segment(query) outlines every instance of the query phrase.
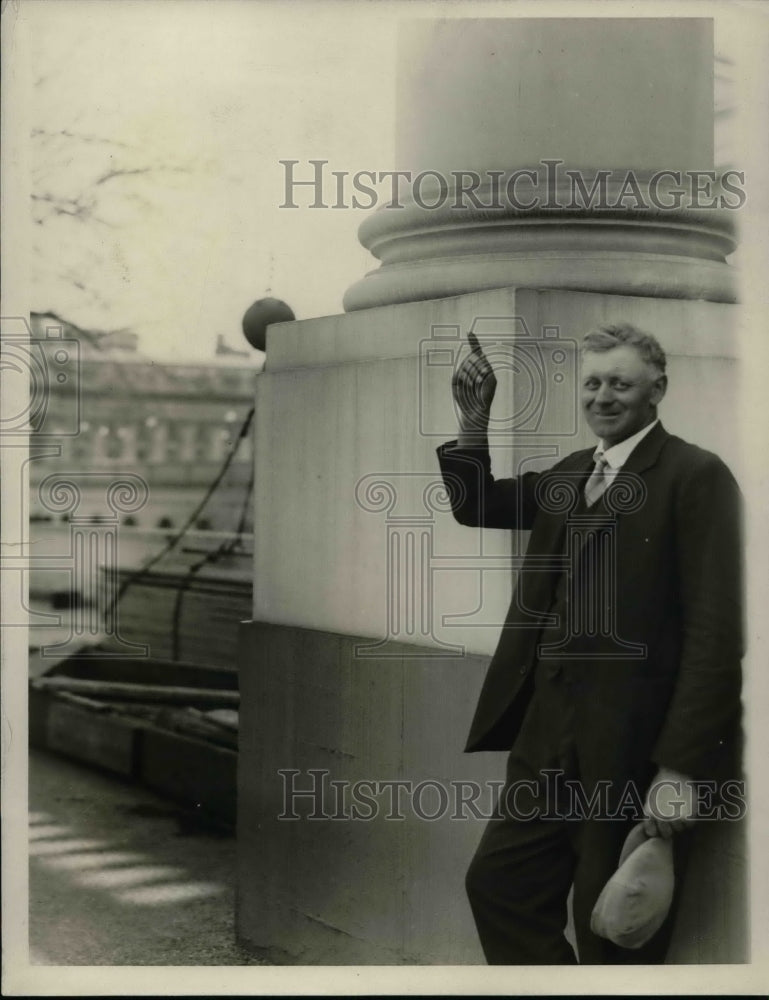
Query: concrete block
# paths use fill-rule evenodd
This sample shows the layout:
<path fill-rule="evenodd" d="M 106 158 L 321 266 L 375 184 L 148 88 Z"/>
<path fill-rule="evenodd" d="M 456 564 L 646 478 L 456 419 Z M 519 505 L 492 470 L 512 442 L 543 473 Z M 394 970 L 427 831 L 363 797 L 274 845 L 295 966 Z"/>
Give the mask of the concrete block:
<path fill-rule="evenodd" d="M 504 754 L 464 755 L 463 747 L 476 692 L 486 665 L 486 657 L 424 659 L 424 650 L 401 643 L 397 657 L 360 659 L 354 652 L 358 637 L 251 622 L 242 625 L 238 853 L 238 932 L 243 943 L 277 960 L 302 964 L 458 964 L 483 962 L 463 886 L 464 873 L 485 825 L 482 819 L 453 819 L 449 808 L 434 820 L 419 818 L 407 789 L 401 793 L 401 808 L 390 809 L 395 790 L 380 792 L 358 785 L 374 804 L 359 807 L 359 819 L 352 818 L 353 798 L 339 799 L 332 782 L 356 783 L 393 781 L 438 782 L 504 777 Z M 419 804 L 425 814 L 441 811 L 437 794 L 427 788 Z M 291 788 L 316 791 L 316 798 L 290 796 Z"/>

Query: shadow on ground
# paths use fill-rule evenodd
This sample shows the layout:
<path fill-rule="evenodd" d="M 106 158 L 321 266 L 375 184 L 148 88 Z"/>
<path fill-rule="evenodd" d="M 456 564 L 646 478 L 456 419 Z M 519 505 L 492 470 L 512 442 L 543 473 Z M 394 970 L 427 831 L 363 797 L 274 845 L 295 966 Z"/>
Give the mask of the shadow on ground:
<path fill-rule="evenodd" d="M 234 923 L 235 838 L 231 834 L 202 826 L 195 817 L 141 788 L 43 751 L 30 753 L 30 961 L 42 965 L 265 965 L 236 945 Z"/>

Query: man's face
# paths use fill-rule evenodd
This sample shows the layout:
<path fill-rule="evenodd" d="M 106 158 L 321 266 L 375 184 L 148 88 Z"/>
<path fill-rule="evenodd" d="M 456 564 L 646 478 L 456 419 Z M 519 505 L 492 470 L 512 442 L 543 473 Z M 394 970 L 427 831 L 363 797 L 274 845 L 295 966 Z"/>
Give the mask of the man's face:
<path fill-rule="evenodd" d="M 667 379 L 645 362 L 635 347 L 628 345 L 621 345 L 604 352 L 586 351 L 582 357 L 582 404 L 588 424 L 595 434 L 609 446 L 616 444 L 638 432 L 655 418 L 657 405 L 664 395 Z"/>

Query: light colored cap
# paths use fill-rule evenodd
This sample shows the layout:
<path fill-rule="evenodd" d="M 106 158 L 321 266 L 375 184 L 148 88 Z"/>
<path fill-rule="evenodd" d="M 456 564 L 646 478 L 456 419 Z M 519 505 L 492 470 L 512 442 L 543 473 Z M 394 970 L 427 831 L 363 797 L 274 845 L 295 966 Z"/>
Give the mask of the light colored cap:
<path fill-rule="evenodd" d="M 641 823 L 630 831 L 624 843 L 617 870 L 604 887 L 594 907 L 591 918 L 591 930 L 596 934 L 624 948 L 637 949 L 647 943 L 663 924 L 672 903 L 674 884 L 674 875 L 672 841 L 659 836 L 648 838 Z"/>

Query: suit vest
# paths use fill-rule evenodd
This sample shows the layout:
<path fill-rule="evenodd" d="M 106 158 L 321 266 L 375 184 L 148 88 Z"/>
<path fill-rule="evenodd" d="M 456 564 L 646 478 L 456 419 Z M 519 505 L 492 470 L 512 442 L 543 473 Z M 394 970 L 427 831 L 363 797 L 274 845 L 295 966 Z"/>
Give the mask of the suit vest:
<path fill-rule="evenodd" d="M 548 614 L 554 621 L 544 623 L 538 642 L 538 659 L 555 664 L 569 659 L 569 645 L 562 646 L 569 635 L 575 638 L 601 632 L 603 616 L 607 615 L 609 598 L 608 586 L 611 582 L 606 569 L 607 547 L 611 545 L 614 519 L 604 502 L 606 490 L 590 508 L 585 503 L 583 482 L 577 503 L 567 518 L 561 542 L 561 555 L 568 563 L 557 577 Z M 548 651 L 541 647 L 555 647 Z"/>

